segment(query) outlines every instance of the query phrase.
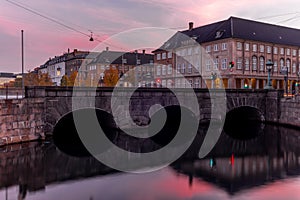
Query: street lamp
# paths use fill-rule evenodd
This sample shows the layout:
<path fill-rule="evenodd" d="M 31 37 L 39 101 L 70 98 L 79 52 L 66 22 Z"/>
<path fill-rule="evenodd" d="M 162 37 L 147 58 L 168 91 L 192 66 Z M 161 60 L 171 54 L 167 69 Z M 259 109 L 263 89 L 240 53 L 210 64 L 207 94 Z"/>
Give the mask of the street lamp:
<path fill-rule="evenodd" d="M 212 72 L 211 75 L 212 84 L 212 88 L 214 88 L 214 84 L 216 79 L 217 79 L 217 73 L 216 72 Z"/>
<path fill-rule="evenodd" d="M 285 88 L 286 96 L 288 96 L 288 67 L 285 67 L 281 69 L 280 73 L 284 75 Z"/>
<path fill-rule="evenodd" d="M 300 71 L 298 71 L 297 74 L 297 81 L 296 85 L 297 95 L 299 95 L 299 81 Z"/>
<path fill-rule="evenodd" d="M 275 89 L 272 87 L 271 78 L 270 80 L 270 75 L 273 65 L 274 65 L 272 61 L 270 60 L 269 59 L 266 63 L 266 67 L 268 71 L 268 80 L 267 84 L 264 89 Z"/>

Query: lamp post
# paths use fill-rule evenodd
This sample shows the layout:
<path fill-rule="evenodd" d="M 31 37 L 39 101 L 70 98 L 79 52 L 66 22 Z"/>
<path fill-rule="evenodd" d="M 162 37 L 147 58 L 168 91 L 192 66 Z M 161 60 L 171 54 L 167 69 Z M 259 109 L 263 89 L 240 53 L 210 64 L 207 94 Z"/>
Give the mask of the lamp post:
<path fill-rule="evenodd" d="M 274 65 L 272 61 L 270 60 L 269 59 L 266 63 L 266 67 L 268 71 L 268 80 L 267 84 L 264 89 L 275 89 L 272 87 L 271 78 L 270 80 L 270 75 L 273 65 Z"/>
<path fill-rule="evenodd" d="M 216 72 L 212 72 L 211 74 L 212 86 L 212 90 L 214 88 L 214 84 L 217 77 L 217 73 Z"/>
<path fill-rule="evenodd" d="M 298 71 L 297 74 L 297 79 L 296 90 L 297 90 L 296 94 L 299 95 L 299 81 L 300 71 Z"/>
<path fill-rule="evenodd" d="M 288 67 L 283 67 L 285 68 L 281 69 L 280 73 L 284 75 L 285 88 L 286 96 L 288 96 Z"/>

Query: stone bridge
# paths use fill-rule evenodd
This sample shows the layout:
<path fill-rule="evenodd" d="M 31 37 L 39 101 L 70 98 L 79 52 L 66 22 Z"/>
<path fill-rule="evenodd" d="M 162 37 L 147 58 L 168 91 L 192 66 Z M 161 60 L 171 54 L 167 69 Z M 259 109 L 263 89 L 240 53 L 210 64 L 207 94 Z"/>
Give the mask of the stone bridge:
<path fill-rule="evenodd" d="M 192 90 L 182 89 L 175 89 L 171 90 L 164 88 L 140 88 L 132 93 L 131 88 L 123 88 L 118 92 L 114 94 L 117 101 L 112 103 L 112 98 L 113 88 L 79 88 L 75 89 L 66 87 L 26 87 L 25 99 L 11 100 L 0 100 L 0 126 L 1 144 L 13 143 L 43 137 L 48 134 L 52 134 L 55 127 L 59 121 L 74 111 L 74 105 L 72 105 L 72 99 L 79 99 L 76 102 L 80 108 L 84 108 L 95 107 L 105 113 L 112 114 L 112 107 L 115 111 L 113 118 L 117 122 L 117 128 L 130 128 L 136 125 L 149 125 L 151 113 L 154 113 L 162 107 L 172 106 L 180 104 L 193 112 L 200 122 L 208 122 L 212 119 L 220 120 L 224 119 L 226 112 L 229 119 L 234 120 L 242 117 L 244 120 L 251 119 L 275 123 L 279 123 L 282 121 L 289 124 L 289 120 L 281 120 L 281 99 L 283 96 L 283 91 L 279 90 L 260 90 L 238 89 L 216 90 L 198 89 Z M 126 99 L 130 99 L 129 105 L 126 105 Z M 192 100 L 195 96 L 196 102 Z"/>

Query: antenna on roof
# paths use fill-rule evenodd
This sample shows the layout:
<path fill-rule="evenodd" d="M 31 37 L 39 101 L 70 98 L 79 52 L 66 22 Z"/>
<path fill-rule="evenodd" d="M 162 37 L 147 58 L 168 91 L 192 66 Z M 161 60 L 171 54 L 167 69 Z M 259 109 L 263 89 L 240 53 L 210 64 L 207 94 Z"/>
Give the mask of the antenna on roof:
<path fill-rule="evenodd" d="M 89 41 L 92 41 L 90 42 L 94 41 L 93 37 L 93 33 L 94 32 L 90 31 L 91 33 Z"/>

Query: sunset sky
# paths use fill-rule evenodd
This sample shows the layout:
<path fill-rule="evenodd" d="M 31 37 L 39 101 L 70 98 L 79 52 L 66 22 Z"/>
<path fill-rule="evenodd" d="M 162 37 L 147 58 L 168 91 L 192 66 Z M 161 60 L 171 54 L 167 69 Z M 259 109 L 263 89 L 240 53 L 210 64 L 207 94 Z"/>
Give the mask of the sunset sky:
<path fill-rule="evenodd" d="M 300 29 L 300 4 L 298 0 L 265 0 L 261 1 L 255 0 L 189 0 L 181 1 L 163 0 L 61 0 L 0 0 L 0 72 L 21 72 L 21 30 L 24 29 L 25 53 L 25 70 L 32 69 L 42 64 L 51 57 L 56 55 L 60 55 L 68 49 L 92 50 L 99 45 L 99 42 L 111 37 L 122 32 L 137 28 L 154 27 L 160 27 L 175 30 L 185 30 L 188 26 L 188 22 L 193 21 L 195 27 L 221 20 L 227 19 L 231 16 L 246 18 L 281 25 L 294 27 Z M 92 31 L 96 40 L 94 42 L 90 42 L 88 37 Z M 53 19 L 51 20 L 43 18 L 42 16 Z M 16 2 L 19 6 L 15 5 Z"/>

